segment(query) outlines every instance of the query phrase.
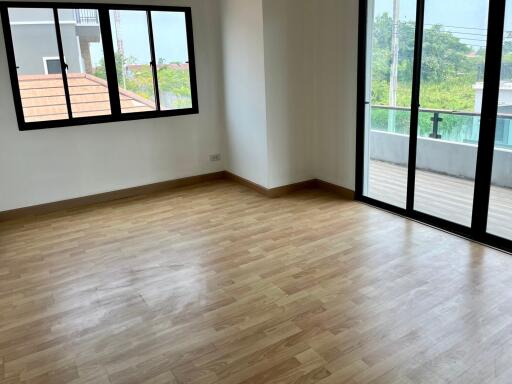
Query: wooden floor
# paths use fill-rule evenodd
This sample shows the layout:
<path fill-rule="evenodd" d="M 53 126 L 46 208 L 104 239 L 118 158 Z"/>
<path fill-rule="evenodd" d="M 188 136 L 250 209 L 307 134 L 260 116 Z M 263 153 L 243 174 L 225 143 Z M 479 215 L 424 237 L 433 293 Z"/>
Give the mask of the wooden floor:
<path fill-rule="evenodd" d="M 318 383 L 325 384 L 400 383 L 503 383 L 512 383 L 512 257 L 434 229 L 355 202 L 344 201 L 324 191 L 306 191 L 271 200 L 232 182 L 221 181 L 144 197 L 132 198 L 82 209 L 0 224 L 0 383 L 152 383 Z"/>
<path fill-rule="evenodd" d="M 426 171 L 418 170 L 416 175 L 415 210 L 467 226 L 471 226 L 473 200 L 474 192 L 474 181 L 463 179 Z M 407 186 L 407 168 L 389 163 L 378 161 L 371 161 L 370 166 L 369 196 L 378 200 L 386 202 L 405 209 Z M 488 231 L 493 234 L 508 239 L 512 239 L 512 189 L 492 186 L 489 214 Z"/>

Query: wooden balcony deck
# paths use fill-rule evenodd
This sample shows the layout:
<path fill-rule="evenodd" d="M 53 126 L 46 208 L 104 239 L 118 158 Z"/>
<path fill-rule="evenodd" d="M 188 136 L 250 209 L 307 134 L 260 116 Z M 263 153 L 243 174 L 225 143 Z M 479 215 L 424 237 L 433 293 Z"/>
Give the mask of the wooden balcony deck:
<path fill-rule="evenodd" d="M 467 226 L 471 226 L 471 219 L 474 190 L 474 181 L 444 175 L 432 172 L 422 171 L 417 171 L 416 194 L 415 209 L 425 213 Z M 370 175 L 368 196 L 381 201 L 405 208 L 407 184 L 407 168 L 389 163 L 378 161 L 370 161 Z M 489 212 L 488 232 L 507 239 L 512 239 L 512 189 L 497 187 L 493 186 L 491 190 L 491 200 Z"/>

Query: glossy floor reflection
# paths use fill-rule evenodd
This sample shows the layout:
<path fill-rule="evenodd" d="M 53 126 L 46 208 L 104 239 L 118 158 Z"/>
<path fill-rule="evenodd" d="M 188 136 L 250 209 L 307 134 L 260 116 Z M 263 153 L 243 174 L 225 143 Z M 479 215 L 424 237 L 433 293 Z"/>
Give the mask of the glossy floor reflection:
<path fill-rule="evenodd" d="M 280 199 L 269 199 L 237 184 L 221 181 L 168 192 L 0 224 L 0 383 L 323 383 L 509 383 L 512 376 L 512 257 L 434 229 L 322 191 L 304 191 Z"/>

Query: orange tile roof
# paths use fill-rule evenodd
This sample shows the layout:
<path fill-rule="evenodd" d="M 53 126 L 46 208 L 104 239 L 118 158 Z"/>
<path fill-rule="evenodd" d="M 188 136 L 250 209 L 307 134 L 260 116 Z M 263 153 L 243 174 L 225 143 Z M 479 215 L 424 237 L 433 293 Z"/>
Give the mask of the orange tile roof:
<path fill-rule="evenodd" d="M 51 74 L 53 75 L 31 75 L 19 76 L 19 84 L 24 115 L 27 122 L 64 119 L 68 118 L 62 75 Z M 108 86 L 105 80 L 86 74 L 67 74 L 73 115 L 73 117 L 80 117 L 106 115 L 110 114 L 110 108 Z M 138 112 L 155 110 L 155 105 L 152 101 L 145 99 L 135 93 L 119 88 L 122 112 Z"/>

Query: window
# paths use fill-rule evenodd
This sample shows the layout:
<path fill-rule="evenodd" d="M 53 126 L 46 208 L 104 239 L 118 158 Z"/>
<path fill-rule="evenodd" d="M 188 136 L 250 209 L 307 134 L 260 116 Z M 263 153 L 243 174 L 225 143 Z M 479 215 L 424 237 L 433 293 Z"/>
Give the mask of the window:
<path fill-rule="evenodd" d="M 151 16 L 152 20 L 155 45 L 155 53 L 157 66 L 159 98 L 162 109 L 168 110 L 173 109 L 189 108 L 192 106 L 189 63 L 186 30 L 186 22 L 184 14 L 179 12 L 168 12 L 152 11 Z"/>
<path fill-rule="evenodd" d="M 46 75 L 51 74 L 61 74 L 60 58 L 56 57 L 52 58 L 43 58 L 44 62 L 45 72 Z"/>
<path fill-rule="evenodd" d="M 15 104 L 20 130 L 25 130 L 198 113 L 198 108 L 194 60 L 191 9 L 187 7 L 154 7 L 122 5 L 109 6 L 105 5 L 25 3 L 12 2 L 1 6 L 1 12 Z"/>
<path fill-rule="evenodd" d="M 105 61 L 103 49 L 101 30 L 99 24 L 98 9 L 58 9 L 58 16 L 64 56 L 64 60 L 67 66 L 67 79 L 72 117 L 81 117 L 111 115 L 111 110 L 108 84 L 103 71 Z"/>
<path fill-rule="evenodd" d="M 129 113 L 156 110 L 154 83 L 151 62 L 152 64 L 147 12 L 141 11 L 119 10 L 110 10 L 110 16 L 117 73 L 117 77 L 121 99 L 121 113 Z"/>

